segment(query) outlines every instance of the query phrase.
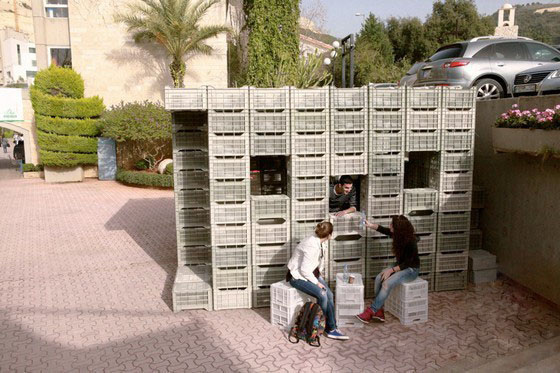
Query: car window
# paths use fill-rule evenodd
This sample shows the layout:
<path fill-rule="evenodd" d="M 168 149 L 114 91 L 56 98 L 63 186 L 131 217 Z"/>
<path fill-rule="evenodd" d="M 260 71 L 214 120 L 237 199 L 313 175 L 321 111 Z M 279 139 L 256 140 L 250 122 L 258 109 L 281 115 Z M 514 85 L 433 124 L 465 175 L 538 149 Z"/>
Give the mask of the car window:
<path fill-rule="evenodd" d="M 527 48 L 528 46 L 529 53 L 533 60 L 538 61 L 544 61 L 549 62 L 553 61 L 560 62 L 560 53 L 551 48 L 540 44 L 534 43 L 527 43 Z"/>
<path fill-rule="evenodd" d="M 526 51 L 522 43 L 516 42 L 507 42 L 505 43 L 498 43 L 494 45 L 494 54 L 493 59 L 501 60 L 520 61 L 527 60 L 529 59 L 527 55 Z"/>
<path fill-rule="evenodd" d="M 429 61 L 434 62 L 432 61 L 437 61 L 443 59 L 462 57 L 463 47 L 461 44 L 455 44 L 453 45 L 447 46 L 442 48 L 429 58 Z"/>
<path fill-rule="evenodd" d="M 490 58 L 493 52 L 493 47 L 494 46 L 490 45 L 482 49 L 474 55 L 473 56 L 474 59 L 486 59 Z"/>

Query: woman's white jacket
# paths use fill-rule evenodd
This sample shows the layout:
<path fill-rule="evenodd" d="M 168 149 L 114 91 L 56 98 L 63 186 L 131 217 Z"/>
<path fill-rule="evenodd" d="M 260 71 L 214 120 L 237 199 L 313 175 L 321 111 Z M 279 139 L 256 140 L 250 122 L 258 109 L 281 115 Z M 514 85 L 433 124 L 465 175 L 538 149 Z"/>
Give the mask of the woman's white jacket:
<path fill-rule="evenodd" d="M 321 273 L 323 273 L 324 265 L 323 255 L 327 241 L 321 244 L 320 239 L 315 235 L 311 235 L 300 242 L 296 247 L 288 264 L 288 268 L 293 278 L 301 280 L 308 280 L 314 284 L 318 284 L 318 281 L 313 272 L 318 266 Z"/>

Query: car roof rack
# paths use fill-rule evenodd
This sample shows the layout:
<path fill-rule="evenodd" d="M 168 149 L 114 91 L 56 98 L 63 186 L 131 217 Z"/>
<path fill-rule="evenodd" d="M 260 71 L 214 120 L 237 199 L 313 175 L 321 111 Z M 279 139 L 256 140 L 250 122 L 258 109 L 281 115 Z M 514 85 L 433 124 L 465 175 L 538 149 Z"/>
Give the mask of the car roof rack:
<path fill-rule="evenodd" d="M 476 37 L 469 40 L 469 42 L 474 42 L 482 40 L 486 40 L 505 39 L 511 39 L 516 40 L 514 39 L 525 40 L 533 40 L 533 39 L 525 37 L 519 37 L 521 36 L 516 37 L 498 36 L 479 36 L 481 37 Z"/>

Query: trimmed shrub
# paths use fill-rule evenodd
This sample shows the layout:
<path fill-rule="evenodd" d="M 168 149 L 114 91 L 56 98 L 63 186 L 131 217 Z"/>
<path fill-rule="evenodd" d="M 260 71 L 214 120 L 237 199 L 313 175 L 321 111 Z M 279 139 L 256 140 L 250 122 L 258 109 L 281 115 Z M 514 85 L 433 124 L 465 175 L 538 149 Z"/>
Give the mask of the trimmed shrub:
<path fill-rule="evenodd" d="M 85 118 L 98 117 L 103 113 L 104 109 L 103 100 L 97 96 L 76 99 L 63 97 L 51 96 L 43 93 L 33 86 L 30 90 L 32 106 L 36 114 L 54 117 L 73 118 Z"/>
<path fill-rule="evenodd" d="M 165 169 L 164 174 L 169 175 L 173 175 L 174 170 L 173 163 L 171 163 L 167 165 Z"/>
<path fill-rule="evenodd" d="M 97 138 L 78 136 L 64 136 L 37 131 L 38 141 L 41 145 L 41 149 L 55 151 L 77 153 L 97 153 Z"/>
<path fill-rule="evenodd" d="M 137 161 L 134 166 L 136 170 L 147 170 L 149 167 L 149 165 L 147 161 L 143 159 L 138 161 Z"/>
<path fill-rule="evenodd" d="M 24 163 L 22 169 L 23 167 L 23 172 L 38 172 L 43 171 L 43 165 L 40 164 L 36 165 L 35 165 L 31 163 Z"/>
<path fill-rule="evenodd" d="M 71 119 L 67 118 L 51 117 L 40 115 L 35 115 L 35 121 L 38 129 L 45 132 L 63 135 L 76 135 L 89 136 L 93 137 L 98 136 L 100 132 L 99 127 L 99 119 Z"/>
<path fill-rule="evenodd" d="M 43 93 L 48 95 L 72 98 L 83 98 L 84 94 L 84 83 L 82 77 L 76 72 L 70 68 L 59 67 L 52 64 L 51 66 L 38 72 L 34 80 L 34 87 Z"/>
<path fill-rule="evenodd" d="M 164 187 L 169 188 L 173 187 L 173 175 L 162 175 L 154 173 L 150 173 L 134 171 L 130 171 L 119 169 L 116 176 L 116 179 L 121 182 L 126 184 L 146 186 L 157 187 Z"/>
<path fill-rule="evenodd" d="M 97 154 L 87 153 L 88 154 L 72 153 L 54 152 L 46 150 L 40 149 L 40 155 L 41 161 L 45 166 L 60 167 L 74 167 L 80 165 L 97 165 L 98 161 Z"/>

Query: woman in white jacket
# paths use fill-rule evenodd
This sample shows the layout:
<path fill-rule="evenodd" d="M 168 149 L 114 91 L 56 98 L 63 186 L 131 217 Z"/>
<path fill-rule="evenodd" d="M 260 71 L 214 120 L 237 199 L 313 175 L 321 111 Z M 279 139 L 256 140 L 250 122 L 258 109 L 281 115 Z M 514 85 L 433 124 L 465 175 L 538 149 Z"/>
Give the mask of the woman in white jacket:
<path fill-rule="evenodd" d="M 321 222 L 316 226 L 315 233 L 301 241 L 296 247 L 288 264 L 289 273 L 287 279 L 293 287 L 316 298 L 326 318 L 326 327 L 325 332 L 328 338 L 343 340 L 350 339 L 345 335 L 337 328 L 335 314 L 335 309 L 333 295 L 326 282 L 321 276 L 320 272 L 323 268 L 323 263 L 325 244 L 331 237 L 333 230 L 333 225 L 329 222 Z"/>

